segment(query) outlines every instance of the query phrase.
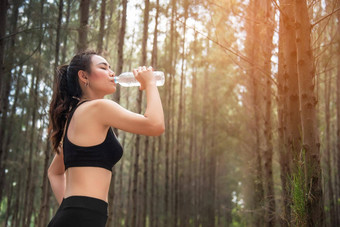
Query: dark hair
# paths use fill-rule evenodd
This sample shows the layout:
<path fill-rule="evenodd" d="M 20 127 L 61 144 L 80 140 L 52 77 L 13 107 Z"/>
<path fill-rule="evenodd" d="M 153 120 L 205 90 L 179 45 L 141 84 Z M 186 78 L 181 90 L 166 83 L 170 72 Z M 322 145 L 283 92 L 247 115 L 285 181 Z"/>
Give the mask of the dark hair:
<path fill-rule="evenodd" d="M 90 73 L 90 69 L 91 61 L 92 56 L 97 54 L 96 52 L 87 50 L 83 52 L 76 54 L 72 59 L 69 65 L 63 65 L 59 66 L 56 70 L 56 77 L 54 81 L 52 101 L 51 99 L 49 114 L 50 119 L 48 131 L 50 135 L 50 139 L 52 143 L 52 147 L 54 152 L 59 154 L 58 148 L 61 143 L 65 125 L 69 113 L 77 104 L 82 96 L 82 92 L 81 88 L 79 84 L 78 75 L 78 70 L 83 70 Z"/>

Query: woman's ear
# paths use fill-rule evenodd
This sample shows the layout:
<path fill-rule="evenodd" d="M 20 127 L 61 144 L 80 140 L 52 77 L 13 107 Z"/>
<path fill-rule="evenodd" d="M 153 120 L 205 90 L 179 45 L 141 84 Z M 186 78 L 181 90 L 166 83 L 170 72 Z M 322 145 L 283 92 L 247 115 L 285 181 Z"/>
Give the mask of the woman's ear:
<path fill-rule="evenodd" d="M 79 70 L 78 73 L 78 77 L 81 82 L 85 84 L 88 82 L 88 77 L 86 72 L 82 70 Z"/>

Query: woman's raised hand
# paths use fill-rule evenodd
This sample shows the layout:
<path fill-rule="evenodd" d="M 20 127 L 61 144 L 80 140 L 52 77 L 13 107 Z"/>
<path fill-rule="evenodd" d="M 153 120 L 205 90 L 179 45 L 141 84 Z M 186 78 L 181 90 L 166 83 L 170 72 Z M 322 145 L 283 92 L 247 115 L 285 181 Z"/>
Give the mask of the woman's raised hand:
<path fill-rule="evenodd" d="M 139 69 L 134 69 L 133 72 L 136 79 L 141 85 L 139 89 L 142 90 L 143 90 L 150 84 L 156 84 L 156 82 L 155 78 L 153 74 L 153 69 L 150 65 L 147 69 L 146 66 L 141 66 L 137 68 Z"/>

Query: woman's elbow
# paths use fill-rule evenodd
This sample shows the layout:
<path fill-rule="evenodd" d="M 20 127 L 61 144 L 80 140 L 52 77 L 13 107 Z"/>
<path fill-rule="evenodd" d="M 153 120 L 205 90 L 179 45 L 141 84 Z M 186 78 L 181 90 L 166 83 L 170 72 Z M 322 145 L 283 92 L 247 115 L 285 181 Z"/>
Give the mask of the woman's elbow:
<path fill-rule="evenodd" d="M 155 125 L 152 127 L 152 131 L 151 129 L 150 132 L 149 136 L 159 136 L 163 134 L 165 130 L 165 126 L 164 123 L 160 123 L 160 124 Z"/>
<path fill-rule="evenodd" d="M 163 122 L 162 125 L 161 123 L 159 127 L 158 128 L 158 132 L 157 130 L 158 134 L 157 136 L 159 136 L 164 133 L 165 129 L 165 126 Z"/>

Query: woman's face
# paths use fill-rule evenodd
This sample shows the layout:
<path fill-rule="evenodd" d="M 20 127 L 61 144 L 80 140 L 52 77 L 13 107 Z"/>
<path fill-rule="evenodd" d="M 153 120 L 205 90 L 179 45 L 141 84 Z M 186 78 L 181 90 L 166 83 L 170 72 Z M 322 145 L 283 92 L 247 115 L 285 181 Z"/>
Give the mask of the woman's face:
<path fill-rule="evenodd" d="M 103 94 L 105 95 L 114 93 L 116 90 L 116 85 L 114 82 L 114 77 L 115 75 L 107 61 L 102 57 L 98 55 L 93 55 L 91 59 L 92 60 L 91 69 L 91 73 L 88 79 L 89 83 L 89 87 L 92 91 L 101 95 Z"/>

